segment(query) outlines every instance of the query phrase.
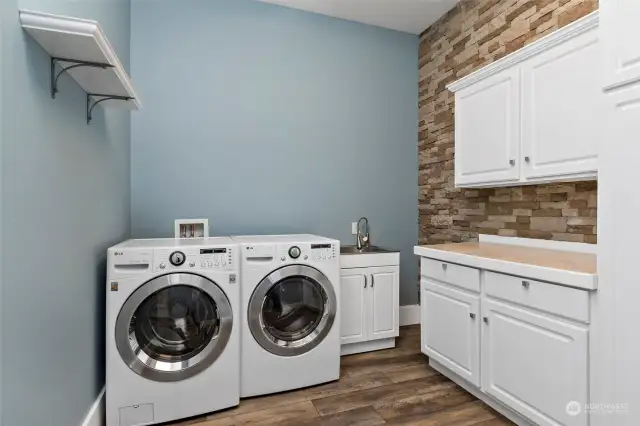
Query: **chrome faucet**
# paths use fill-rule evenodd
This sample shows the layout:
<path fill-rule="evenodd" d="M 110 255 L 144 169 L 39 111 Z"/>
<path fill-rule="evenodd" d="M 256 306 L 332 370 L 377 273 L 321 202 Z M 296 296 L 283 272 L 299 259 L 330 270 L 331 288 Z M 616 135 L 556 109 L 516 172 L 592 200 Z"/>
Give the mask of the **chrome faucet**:
<path fill-rule="evenodd" d="M 362 250 L 364 246 L 365 247 L 369 247 L 370 243 L 369 239 L 368 220 L 366 217 L 361 217 L 357 223 L 357 243 L 356 245 L 358 250 Z M 365 223 L 364 228 L 364 233 L 361 232 L 361 228 L 360 223 L 364 220 Z"/>

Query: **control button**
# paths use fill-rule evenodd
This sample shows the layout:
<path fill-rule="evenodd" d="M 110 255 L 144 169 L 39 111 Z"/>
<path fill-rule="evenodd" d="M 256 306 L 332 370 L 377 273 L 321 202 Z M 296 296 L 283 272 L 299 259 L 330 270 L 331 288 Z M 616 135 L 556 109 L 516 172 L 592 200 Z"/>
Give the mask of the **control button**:
<path fill-rule="evenodd" d="M 208 267 L 212 267 L 213 265 L 213 263 L 212 262 L 208 262 L 207 265 Z"/>
<path fill-rule="evenodd" d="M 304 257 L 304 260 L 307 260 L 308 258 L 308 257 L 306 254 Z"/>
<path fill-rule="evenodd" d="M 286 259 L 285 255 L 284 257 L 283 255 L 281 258 L 282 261 L 285 261 Z"/>
<path fill-rule="evenodd" d="M 191 261 L 189 264 L 190 267 L 195 267 L 196 263 L 195 265 L 195 262 Z"/>
<path fill-rule="evenodd" d="M 180 266 L 185 262 L 186 258 L 186 257 L 183 253 L 179 251 L 175 251 L 170 255 L 169 259 L 171 264 L 175 266 Z"/>
<path fill-rule="evenodd" d="M 291 258 L 296 259 L 300 257 L 301 253 L 301 252 L 300 248 L 296 246 L 292 246 L 289 250 L 288 253 Z"/>
<path fill-rule="evenodd" d="M 164 263 L 160 263 L 159 267 L 161 268 L 159 269 L 164 269 L 166 268 L 166 264 Z"/>
<path fill-rule="evenodd" d="M 201 262 L 201 266 L 203 269 L 206 265 L 206 262 Z"/>

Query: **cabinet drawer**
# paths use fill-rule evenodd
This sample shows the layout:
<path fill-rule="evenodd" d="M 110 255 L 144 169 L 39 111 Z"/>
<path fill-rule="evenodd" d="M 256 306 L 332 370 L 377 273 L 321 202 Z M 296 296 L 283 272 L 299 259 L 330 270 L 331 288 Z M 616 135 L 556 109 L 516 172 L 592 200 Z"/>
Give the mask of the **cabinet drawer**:
<path fill-rule="evenodd" d="M 529 307 L 587 323 L 589 322 L 589 293 L 585 291 L 509 275 L 495 273 L 486 271 L 485 276 L 485 291 L 487 295 L 504 300 L 514 302 Z"/>
<path fill-rule="evenodd" d="M 421 259 L 421 276 L 443 282 L 476 292 L 480 292 L 479 274 L 479 270 L 477 269 L 423 257 Z"/>

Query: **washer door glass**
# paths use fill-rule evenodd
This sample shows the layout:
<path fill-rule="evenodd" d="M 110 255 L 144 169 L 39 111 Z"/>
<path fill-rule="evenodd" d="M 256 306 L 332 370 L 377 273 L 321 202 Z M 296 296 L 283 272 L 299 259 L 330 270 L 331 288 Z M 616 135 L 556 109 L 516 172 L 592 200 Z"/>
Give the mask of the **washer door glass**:
<path fill-rule="evenodd" d="M 295 356 L 309 351 L 321 343 L 331 329 L 336 315 L 336 298 L 332 285 L 326 276 L 316 269 L 302 265 L 290 265 L 276 270 L 262 280 L 255 290 L 249 304 L 248 319 L 250 329 L 256 341 L 265 349 L 277 355 L 286 356 Z"/>
<path fill-rule="evenodd" d="M 193 376 L 211 365 L 223 351 L 229 339 L 233 323 L 231 307 L 225 293 L 215 284 L 206 278 L 193 274 L 176 273 L 159 277 L 146 283 L 136 290 L 123 305 L 116 323 L 116 342 L 120 355 L 131 369 L 142 376 L 157 381 L 177 381 Z"/>
<path fill-rule="evenodd" d="M 201 352 L 212 339 L 219 334 L 219 315 L 216 304 L 210 296 L 200 289 L 183 285 L 179 285 L 160 290 L 147 298 L 142 303 L 136 310 L 129 325 L 129 335 L 134 334 L 141 349 L 149 356 L 157 360 L 173 362 L 189 359 Z"/>

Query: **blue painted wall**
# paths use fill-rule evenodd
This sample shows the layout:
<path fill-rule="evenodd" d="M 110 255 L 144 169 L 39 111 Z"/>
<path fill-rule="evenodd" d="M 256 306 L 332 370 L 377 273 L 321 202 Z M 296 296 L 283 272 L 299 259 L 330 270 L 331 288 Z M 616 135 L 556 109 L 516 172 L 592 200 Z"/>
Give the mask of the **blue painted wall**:
<path fill-rule="evenodd" d="M 49 89 L 49 57 L 20 27 L 17 8 L 22 8 L 99 20 L 126 67 L 129 63 L 130 5 L 128 0 L 2 0 L 2 95 L 1 184 L 2 214 L 2 296 L 1 303 L 2 379 L 5 391 L 2 395 L 2 426 L 78 426 L 104 385 L 104 268 L 107 247 L 128 237 L 130 232 L 130 115 L 127 111 L 98 109 L 93 123 L 87 127 L 85 116 L 85 93 L 67 76 L 62 77 L 60 92 L 56 100 L 51 99 Z"/>
<path fill-rule="evenodd" d="M 146 109 L 132 116 L 132 234 L 137 237 L 172 236 L 174 218 L 209 217 L 213 235 L 309 232 L 340 239 L 343 244 L 354 244 L 350 223 L 365 215 L 370 219 L 373 243 L 402 250 L 401 304 L 417 303 L 417 269 L 412 247 L 418 242 L 417 131 L 418 37 L 406 34 L 248 0 L 132 0 L 132 74 Z"/>

